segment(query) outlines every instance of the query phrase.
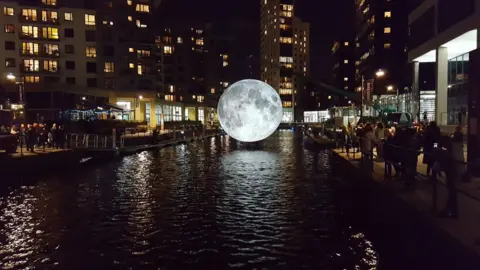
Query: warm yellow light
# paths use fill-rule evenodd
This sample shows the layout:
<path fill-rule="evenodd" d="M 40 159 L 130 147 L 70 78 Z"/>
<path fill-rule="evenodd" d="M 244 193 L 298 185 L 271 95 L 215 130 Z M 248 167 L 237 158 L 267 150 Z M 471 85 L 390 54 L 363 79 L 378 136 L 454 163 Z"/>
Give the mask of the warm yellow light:
<path fill-rule="evenodd" d="M 144 96 L 140 95 L 137 97 L 141 100 L 144 98 L 142 97 Z"/>
<path fill-rule="evenodd" d="M 329 101 L 332 97 L 330 96 L 328 96 Z"/>
<path fill-rule="evenodd" d="M 8 80 L 15 80 L 16 78 L 16 76 L 10 73 L 11 74 L 9 74 L 6 76 Z"/>
<path fill-rule="evenodd" d="M 385 74 L 386 73 L 382 70 L 380 69 L 376 72 L 376 76 L 379 78 L 384 76 Z"/>
<path fill-rule="evenodd" d="M 129 52 L 131 53 L 134 52 L 134 48 L 129 48 Z"/>
<path fill-rule="evenodd" d="M 388 87 L 387 85 L 387 90 L 390 91 L 391 91 L 395 88 L 391 85 L 389 85 Z"/>

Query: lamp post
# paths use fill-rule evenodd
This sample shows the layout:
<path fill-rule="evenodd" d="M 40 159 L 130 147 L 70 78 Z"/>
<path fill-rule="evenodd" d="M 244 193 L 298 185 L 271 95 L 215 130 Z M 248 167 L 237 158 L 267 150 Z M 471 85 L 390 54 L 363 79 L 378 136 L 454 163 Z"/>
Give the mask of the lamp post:
<path fill-rule="evenodd" d="M 364 81 L 365 83 L 364 75 L 362 75 L 361 80 L 361 113 L 360 117 L 362 118 L 364 113 Z M 384 70 L 380 69 L 375 72 L 375 73 L 376 78 L 381 78 L 386 74 Z"/>
<path fill-rule="evenodd" d="M 17 109 L 19 109 L 19 113 L 24 116 L 23 117 L 23 122 L 26 122 L 26 111 L 25 106 L 26 108 L 24 82 L 23 77 L 18 77 L 11 73 L 10 73 L 6 75 L 7 80 L 12 81 L 14 81 L 16 86 L 17 86 L 18 96 L 18 105 Z"/>

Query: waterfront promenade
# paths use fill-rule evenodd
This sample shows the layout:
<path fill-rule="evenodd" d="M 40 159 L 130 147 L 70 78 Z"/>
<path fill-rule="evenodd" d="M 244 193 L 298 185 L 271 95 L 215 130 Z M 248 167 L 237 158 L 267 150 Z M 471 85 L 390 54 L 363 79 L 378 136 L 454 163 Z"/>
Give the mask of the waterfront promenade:
<path fill-rule="evenodd" d="M 427 181 L 426 172 L 426 165 L 422 163 L 423 155 L 420 155 L 418 160 L 416 185 L 414 191 L 405 191 L 403 184 L 395 179 L 385 179 L 384 174 L 384 162 L 379 160 L 374 160 L 373 172 L 370 178 L 393 195 L 399 198 L 413 209 L 417 211 L 437 228 L 446 233 L 455 241 L 459 242 L 475 254 L 480 257 L 480 179 L 474 179 L 467 183 L 461 182 L 457 184 L 458 196 L 458 206 L 459 216 L 457 219 L 443 218 L 438 217 L 438 214 L 444 207 L 448 197 L 448 192 L 445 185 L 445 177 L 439 177 L 436 187 L 436 195 L 434 195 L 434 186 Z M 343 160 L 350 163 L 354 168 L 360 169 L 360 154 L 358 153 L 354 156 L 347 157 L 345 153 L 337 149 L 333 153 Z"/>

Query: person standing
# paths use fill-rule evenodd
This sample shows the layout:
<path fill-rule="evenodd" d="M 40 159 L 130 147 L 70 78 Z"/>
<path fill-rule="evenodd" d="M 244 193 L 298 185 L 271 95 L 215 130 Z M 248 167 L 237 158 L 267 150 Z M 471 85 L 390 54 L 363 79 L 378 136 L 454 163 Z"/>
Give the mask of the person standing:
<path fill-rule="evenodd" d="M 373 149 L 375 142 L 375 136 L 374 134 L 372 125 L 369 123 L 365 125 L 363 135 L 360 140 L 361 140 L 361 144 L 362 162 L 367 172 L 372 172 L 373 170 Z"/>
<path fill-rule="evenodd" d="M 438 151 L 436 155 L 438 159 L 441 170 L 445 173 L 446 179 L 446 184 L 448 192 L 448 198 L 444 208 L 439 215 L 442 217 L 458 218 L 458 202 L 456 184 L 458 177 L 457 169 L 454 160 L 454 156 L 453 143 L 455 139 L 444 136 L 439 144 Z"/>
<path fill-rule="evenodd" d="M 424 133 L 424 138 L 423 151 L 424 149 L 423 164 L 427 164 L 427 176 L 430 176 L 435 159 L 433 155 L 434 146 L 438 144 L 440 137 L 440 130 L 437 125 L 435 121 L 432 121 L 426 129 Z"/>
<path fill-rule="evenodd" d="M 375 134 L 377 151 L 377 157 L 379 158 L 383 158 L 384 153 L 383 152 L 383 147 L 385 135 L 385 130 L 383 124 L 380 122 L 379 121 L 375 130 Z"/>

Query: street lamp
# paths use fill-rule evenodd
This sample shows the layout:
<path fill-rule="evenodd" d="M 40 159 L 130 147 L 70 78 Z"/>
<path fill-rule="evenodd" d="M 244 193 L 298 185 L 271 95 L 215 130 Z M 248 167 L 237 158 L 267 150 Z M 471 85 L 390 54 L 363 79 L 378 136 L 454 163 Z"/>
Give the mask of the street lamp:
<path fill-rule="evenodd" d="M 387 86 L 387 90 L 390 91 L 394 90 L 393 89 L 393 87 L 394 86 L 391 85 Z"/>
<path fill-rule="evenodd" d="M 24 81 L 22 77 L 17 78 L 14 74 L 10 73 L 6 75 L 7 80 L 12 81 L 17 85 L 18 93 L 18 106 L 15 107 L 19 110 L 20 110 L 18 114 L 23 115 L 23 120 L 25 121 L 26 116 L 25 109 L 25 96 L 24 85 Z"/>
<path fill-rule="evenodd" d="M 144 98 L 142 97 L 144 96 L 140 95 L 137 97 L 141 100 Z"/>
<path fill-rule="evenodd" d="M 380 69 L 374 74 L 378 77 L 376 78 L 380 78 L 384 76 L 385 74 L 385 72 L 381 69 Z"/>

